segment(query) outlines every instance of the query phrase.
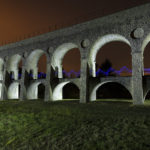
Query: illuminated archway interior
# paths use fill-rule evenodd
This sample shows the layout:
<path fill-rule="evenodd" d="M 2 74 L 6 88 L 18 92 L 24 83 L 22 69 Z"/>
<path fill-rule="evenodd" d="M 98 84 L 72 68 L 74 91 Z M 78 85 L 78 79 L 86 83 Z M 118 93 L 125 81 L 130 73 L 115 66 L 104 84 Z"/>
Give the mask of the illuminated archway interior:
<path fill-rule="evenodd" d="M 45 85 L 40 82 L 34 82 L 36 83 L 32 83 L 29 87 L 27 91 L 27 99 L 44 99 L 45 93 Z"/>
<path fill-rule="evenodd" d="M 78 87 L 69 81 L 65 82 L 59 84 L 54 88 L 53 93 L 53 101 L 62 100 L 65 98 L 68 99 L 74 98 L 72 99 L 78 99 L 79 95 L 79 91 Z M 70 93 L 71 94 L 67 96 L 67 94 L 63 92 L 67 92 L 68 94 L 68 88 L 70 88 L 73 90 L 69 90 Z M 66 85 L 66 89 L 65 87 Z"/>
<path fill-rule="evenodd" d="M 13 82 L 13 84 L 12 82 L 8 88 L 8 92 L 7 95 L 8 99 L 19 99 L 20 93 L 20 84 L 17 82 Z"/>
<path fill-rule="evenodd" d="M 90 101 L 94 101 L 98 99 L 118 99 L 116 98 L 121 99 L 119 98 L 124 99 L 132 99 L 132 95 L 130 93 L 124 86 L 119 83 L 113 82 L 105 82 L 101 83 L 94 87 L 94 88 L 91 93 L 90 97 Z"/>
<path fill-rule="evenodd" d="M 74 84 L 73 83 L 70 83 L 66 84 L 63 88 L 63 99 L 80 99 L 80 91 L 78 87 Z"/>
<path fill-rule="evenodd" d="M 76 44 L 70 43 L 65 43 L 61 45 L 54 51 L 54 53 L 52 57 L 52 65 L 54 69 L 57 73 L 58 74 L 58 78 L 63 78 L 63 74 L 62 71 L 63 73 L 62 62 L 64 57 L 67 52 L 75 48 L 79 48 L 78 47 Z"/>

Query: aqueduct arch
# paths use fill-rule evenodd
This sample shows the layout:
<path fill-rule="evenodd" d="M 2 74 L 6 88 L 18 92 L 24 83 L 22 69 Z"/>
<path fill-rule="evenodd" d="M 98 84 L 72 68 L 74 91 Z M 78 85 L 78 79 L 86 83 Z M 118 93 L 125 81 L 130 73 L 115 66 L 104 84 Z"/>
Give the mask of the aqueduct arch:
<path fill-rule="evenodd" d="M 74 49 L 69 50 L 65 55 L 62 61 L 63 77 L 64 78 L 80 78 L 81 64 L 81 59 L 80 50 L 78 48 L 74 48 Z M 69 66 L 68 64 L 69 62 Z"/>
<path fill-rule="evenodd" d="M 16 54 L 12 56 L 8 59 L 7 64 L 7 69 L 8 73 L 9 73 L 13 72 L 14 76 L 14 79 L 17 80 L 18 79 L 19 67 L 19 62 L 20 62 L 22 58 L 19 54 Z"/>
<path fill-rule="evenodd" d="M 63 82 L 59 84 L 54 88 L 52 97 L 53 101 L 62 100 L 63 98 L 63 90 L 64 86 L 71 83 L 75 85 L 76 85 L 76 86 L 79 90 L 79 87 L 75 84 L 73 82 L 67 81 L 65 82 Z"/>
<path fill-rule="evenodd" d="M 102 47 L 106 44 L 113 41 L 119 41 L 124 42 L 130 46 L 130 42 L 124 37 L 122 35 L 116 34 L 109 34 L 98 38 L 92 46 L 91 50 L 90 51 L 88 60 L 89 66 L 92 72 L 92 76 L 95 77 L 96 77 L 96 65 L 95 67 L 96 61 L 96 56 L 101 47 Z"/>
<path fill-rule="evenodd" d="M 132 97 L 132 95 L 130 91 L 129 87 L 126 87 L 128 86 L 121 84 L 123 83 L 111 81 L 106 81 L 101 83 L 100 83 L 96 85 L 93 89 L 90 94 L 90 101 L 96 101 L 97 98 L 96 95 L 97 97 L 96 93 L 98 89 L 102 86 L 106 84 L 112 83 L 116 83 L 122 85 L 120 86 L 125 87 L 125 90 L 126 88 Z"/>
<path fill-rule="evenodd" d="M 54 51 L 54 53 L 52 57 L 52 66 L 56 72 L 57 70 L 58 72 L 58 78 L 63 78 L 62 71 L 62 62 L 64 57 L 67 52 L 75 48 L 79 48 L 78 47 L 76 44 L 70 43 L 65 43 L 61 45 Z"/>
<path fill-rule="evenodd" d="M 36 49 L 30 53 L 26 60 L 26 69 L 28 73 L 31 73 L 32 71 L 33 75 L 33 79 L 37 79 L 38 77 L 38 69 L 37 65 L 38 67 L 38 62 L 40 58 L 43 54 L 44 54 L 46 53 L 42 50 L 40 49 Z"/>

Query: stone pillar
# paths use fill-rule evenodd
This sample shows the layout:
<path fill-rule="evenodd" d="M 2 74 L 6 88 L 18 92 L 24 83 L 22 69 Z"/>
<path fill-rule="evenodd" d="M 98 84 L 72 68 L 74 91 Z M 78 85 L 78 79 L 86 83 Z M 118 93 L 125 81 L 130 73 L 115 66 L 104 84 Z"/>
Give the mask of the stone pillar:
<path fill-rule="evenodd" d="M 8 82 L 4 80 L 7 80 L 6 73 L 6 62 L 4 62 L 4 67 L 3 74 L 2 87 L 1 91 L 2 89 L 1 94 L 1 100 L 7 100 L 7 91 L 5 83 L 6 83 Z"/>
<path fill-rule="evenodd" d="M 143 66 L 143 54 L 140 52 L 135 52 L 133 53 L 132 54 L 132 86 L 133 100 L 133 104 L 142 104 L 144 103 L 143 96 L 143 86 L 142 82 Z"/>
<path fill-rule="evenodd" d="M 89 74 L 88 70 L 89 72 L 88 68 L 88 64 L 87 59 L 82 57 L 81 60 L 81 64 L 80 79 L 80 103 L 84 103 L 88 102 L 89 97 L 88 88 L 88 74 Z"/>
<path fill-rule="evenodd" d="M 3 92 L 2 94 L 3 88 L 5 88 L 3 85 L 3 70 L 2 69 L 4 68 L 1 68 L 0 73 L 0 82 L 1 80 L 0 85 L 1 83 L 0 88 L 0 100 L 3 100 Z"/>
<path fill-rule="evenodd" d="M 20 82 L 20 92 L 19 95 L 20 93 L 19 98 L 22 102 L 22 100 L 26 100 L 26 90 L 24 82 L 25 84 L 25 60 L 26 59 L 22 58 L 22 70 Z"/>
<path fill-rule="evenodd" d="M 47 63 L 46 76 L 45 90 L 44 102 L 45 101 L 50 101 L 50 74 L 51 70 L 50 57 L 47 56 Z"/>

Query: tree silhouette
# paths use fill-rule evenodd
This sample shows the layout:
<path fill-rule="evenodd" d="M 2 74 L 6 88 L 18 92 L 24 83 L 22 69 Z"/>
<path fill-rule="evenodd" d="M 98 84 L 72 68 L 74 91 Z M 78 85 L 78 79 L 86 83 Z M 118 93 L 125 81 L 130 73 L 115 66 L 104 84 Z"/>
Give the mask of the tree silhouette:
<path fill-rule="evenodd" d="M 100 77 L 105 76 L 116 76 L 116 75 L 112 69 L 110 68 L 112 68 L 112 64 L 109 59 L 105 59 L 105 61 L 100 65 L 99 69 L 100 69 L 105 72 L 109 71 L 107 75 L 101 72 L 100 72 L 98 76 Z M 96 66 L 98 67 L 97 64 Z"/>

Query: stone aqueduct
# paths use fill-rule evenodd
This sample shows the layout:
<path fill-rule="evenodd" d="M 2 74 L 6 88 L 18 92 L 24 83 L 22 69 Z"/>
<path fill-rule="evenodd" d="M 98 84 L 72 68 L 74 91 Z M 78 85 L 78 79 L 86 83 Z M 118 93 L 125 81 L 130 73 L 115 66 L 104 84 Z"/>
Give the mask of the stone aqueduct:
<path fill-rule="evenodd" d="M 61 100 L 63 97 L 62 90 L 65 85 L 69 83 L 73 83 L 80 89 L 80 102 L 83 103 L 96 100 L 96 90 L 102 85 L 109 82 L 116 82 L 124 86 L 129 91 L 132 96 L 134 104 L 143 104 L 146 95 L 150 88 L 150 77 L 144 77 L 143 72 L 144 68 L 143 63 L 143 56 L 144 50 L 150 40 L 150 3 L 136 7 L 117 13 L 73 26 L 48 33 L 28 39 L 15 43 L 10 44 L 0 47 L 0 100 L 11 99 L 18 99 L 22 100 L 31 99 L 37 99 L 37 88 L 39 84 L 43 84 L 45 87 L 45 92 L 44 101 L 50 101 Z M 131 47 L 132 63 L 132 76 L 128 77 L 102 77 L 96 78 L 95 61 L 96 63 L 96 55 L 102 46 L 113 41 L 120 41 L 127 44 Z M 62 61 L 65 54 L 73 48 L 77 48 L 80 50 L 81 62 L 81 69 L 80 78 L 63 78 L 62 73 Z M 47 56 L 47 64 L 46 79 L 38 79 L 37 76 L 38 70 L 37 66 L 39 58 L 44 54 Z M 20 79 L 18 77 L 18 65 L 22 59 L 22 75 Z M 29 80 L 28 75 L 31 71 L 33 74 L 33 80 Z M 10 74 L 14 73 L 14 80 L 10 80 Z M 52 75 L 55 71 L 59 72 L 57 76 Z M 89 71 L 92 70 L 92 73 Z"/>

